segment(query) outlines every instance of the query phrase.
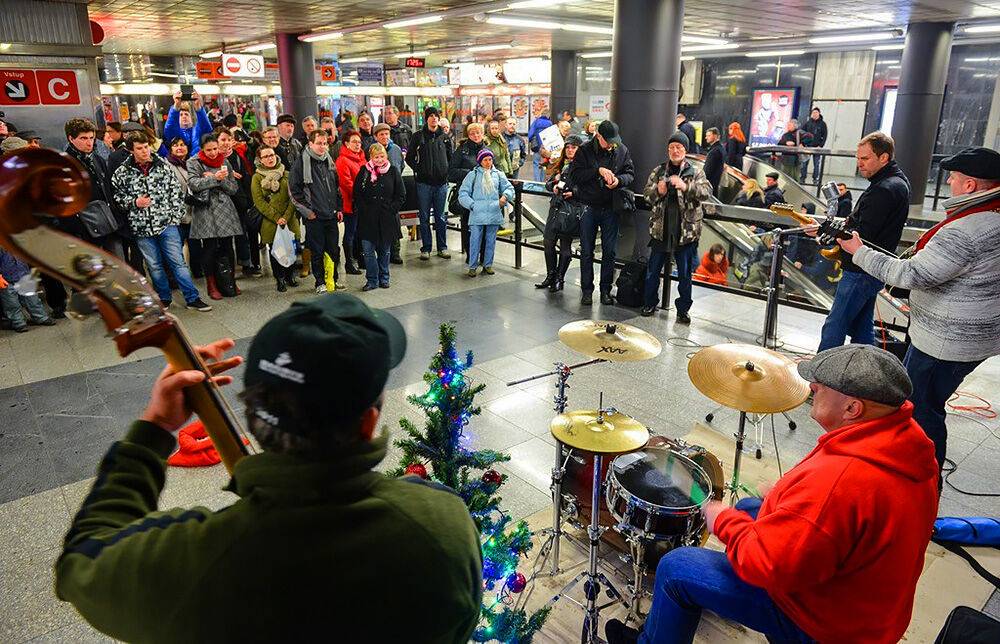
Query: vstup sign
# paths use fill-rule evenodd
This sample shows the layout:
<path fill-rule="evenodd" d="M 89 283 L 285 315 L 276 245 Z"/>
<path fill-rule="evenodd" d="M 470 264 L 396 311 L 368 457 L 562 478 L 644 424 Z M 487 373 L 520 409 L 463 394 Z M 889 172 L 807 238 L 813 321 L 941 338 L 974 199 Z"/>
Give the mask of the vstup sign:
<path fill-rule="evenodd" d="M 232 78 L 264 78 L 265 74 L 264 57 L 259 55 L 237 54 L 224 53 L 221 58 L 222 72 L 224 76 Z"/>

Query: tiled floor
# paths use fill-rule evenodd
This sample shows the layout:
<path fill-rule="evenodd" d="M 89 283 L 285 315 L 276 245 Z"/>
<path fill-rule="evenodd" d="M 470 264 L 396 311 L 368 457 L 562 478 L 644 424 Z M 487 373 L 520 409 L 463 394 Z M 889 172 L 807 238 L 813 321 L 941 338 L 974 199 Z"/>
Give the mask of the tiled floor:
<path fill-rule="evenodd" d="M 436 347 L 437 324 L 450 319 L 457 325 L 460 350 L 473 349 L 477 360 L 469 375 L 488 387 L 477 399 L 483 410 L 468 427 L 475 446 L 506 450 L 513 458 L 499 469 L 510 476 L 502 492 L 506 509 L 515 517 L 526 517 L 546 507 L 554 446 L 547 428 L 552 412 L 553 377 L 507 387 L 506 382 L 550 370 L 554 361 L 576 362 L 586 359 L 556 342 L 558 328 L 572 320 L 593 317 L 623 320 L 649 330 L 664 342 L 664 351 L 654 360 L 628 364 L 602 364 L 579 369 L 571 379 L 570 408 L 594 408 L 599 396 L 664 435 L 681 436 L 716 407 L 687 380 L 686 365 L 693 344 L 708 345 L 726 341 L 753 342 L 762 326 L 762 303 L 696 287 L 692 326 L 677 326 L 667 312 L 643 319 L 627 308 L 580 306 L 577 287 L 555 295 L 536 291 L 531 285 L 541 264 L 540 254 L 528 250 L 526 269 L 514 271 L 510 246 L 499 246 L 495 277 L 466 278 L 459 260 L 420 262 L 411 243 L 406 267 L 393 267 L 393 288 L 362 294 L 372 305 L 389 308 L 406 327 L 410 341 L 406 361 L 391 375 L 383 415 L 391 432 L 401 416 L 421 423 L 421 414 L 405 400 L 407 394 L 424 391 L 421 376 Z M 53 598 L 51 569 L 68 522 L 88 490 L 97 460 L 141 409 L 163 360 L 151 351 L 122 360 L 94 321 L 34 329 L 26 335 L 0 334 L 0 642 L 108 641 L 79 620 L 72 608 Z M 177 312 L 198 343 L 225 336 L 237 338 L 237 351 L 245 351 L 250 337 L 264 321 L 296 299 L 310 297 L 307 289 L 279 296 L 268 280 L 242 281 L 244 296 L 220 303 L 212 313 Z M 953 482 L 983 492 L 999 487 L 996 471 L 1000 442 L 975 421 L 951 415 L 949 453 L 960 465 Z M 207 469 L 171 470 L 160 505 L 224 507 L 235 498 L 221 489 L 227 480 L 222 466 Z M 793 433 L 779 416 L 774 424 L 781 463 L 788 468 L 810 450 L 820 432 L 804 405 L 790 414 L 799 426 Z M 779 333 L 790 350 L 812 350 L 822 319 L 818 315 L 782 308 Z M 1000 516 L 1000 503 L 994 498 L 965 496 L 946 488 L 940 514 Z M 1000 360 L 990 360 L 969 378 L 963 389 L 990 399 L 1000 390 Z M 727 434 L 735 430 L 736 412 L 718 410 L 712 426 Z M 382 467 L 395 466 L 400 454 L 393 448 Z M 775 453 L 767 424 L 763 451 Z M 350 278 L 350 290 L 357 292 L 363 280 Z M 985 421 L 998 434 L 1000 422 Z M 235 406 L 237 389 L 226 393 Z"/>

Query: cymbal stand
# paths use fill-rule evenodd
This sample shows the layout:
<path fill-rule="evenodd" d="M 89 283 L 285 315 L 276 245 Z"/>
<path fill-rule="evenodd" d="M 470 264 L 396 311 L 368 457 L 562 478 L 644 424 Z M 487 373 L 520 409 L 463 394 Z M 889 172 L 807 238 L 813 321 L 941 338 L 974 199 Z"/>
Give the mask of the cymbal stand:
<path fill-rule="evenodd" d="M 739 428 L 738 432 L 734 435 L 736 439 L 736 447 L 734 456 L 733 473 L 731 481 L 726 487 L 730 492 L 730 502 L 731 506 L 735 506 L 739 492 L 743 492 L 748 494 L 752 494 L 751 490 L 741 483 L 740 478 L 740 470 L 742 454 L 746 433 L 747 412 L 740 411 Z M 747 363 L 748 370 L 753 370 L 753 363 Z"/>
<path fill-rule="evenodd" d="M 555 461 L 551 476 L 551 489 L 553 501 L 553 526 L 535 533 L 548 536 L 548 540 L 542 545 L 539 551 L 540 555 L 552 556 L 552 566 L 549 574 L 553 576 L 559 574 L 560 544 L 563 536 L 562 503 L 562 482 L 569 459 L 572 458 L 572 449 L 568 449 L 560 442 L 556 440 Z M 558 376 L 555 384 L 556 390 L 553 400 L 557 414 L 565 413 L 568 399 L 566 390 L 569 388 L 568 381 L 573 369 L 604 362 L 604 359 L 595 359 L 570 365 L 557 361 L 553 371 L 506 383 L 508 387 L 553 375 Z"/>

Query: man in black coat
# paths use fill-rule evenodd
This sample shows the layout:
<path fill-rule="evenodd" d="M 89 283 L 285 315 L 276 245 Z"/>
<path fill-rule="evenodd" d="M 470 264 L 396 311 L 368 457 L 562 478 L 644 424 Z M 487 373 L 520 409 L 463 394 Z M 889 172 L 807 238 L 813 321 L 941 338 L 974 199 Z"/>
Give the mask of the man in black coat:
<path fill-rule="evenodd" d="M 837 216 L 842 217 L 846 217 L 851 214 L 853 207 L 853 199 L 852 194 L 845 183 L 838 183 L 837 185 L 840 195 L 838 199 L 838 209 Z"/>
<path fill-rule="evenodd" d="M 857 162 L 860 173 L 871 182 L 859 199 L 857 205 L 847 220 L 847 228 L 858 232 L 864 241 L 893 252 L 898 244 L 908 215 L 910 191 L 909 181 L 893 159 L 894 143 L 890 136 L 881 132 L 874 132 L 864 137 L 857 147 Z M 849 253 L 841 253 L 843 276 L 838 284 L 831 310 L 822 328 L 820 345 L 817 352 L 843 344 L 848 335 L 853 343 L 875 344 L 873 321 L 876 299 L 884 284 L 855 266 Z"/>
<path fill-rule="evenodd" d="M 581 223 L 581 276 L 582 304 L 591 305 L 594 285 L 593 262 L 598 227 L 601 232 L 602 256 L 600 282 L 600 303 L 607 305 L 615 303 L 611 293 L 614 282 L 614 263 L 619 230 L 619 213 L 614 210 L 615 203 L 614 194 L 616 190 L 630 190 L 634 179 L 634 165 L 628 150 L 621 141 L 618 126 L 610 120 L 605 120 L 599 126 L 594 139 L 579 148 L 569 170 L 571 181 L 576 185 L 575 197 L 584 207 Z"/>
<path fill-rule="evenodd" d="M 812 138 L 810 146 L 820 148 L 824 147 L 828 137 L 828 129 L 826 124 L 818 107 L 813 107 L 811 111 L 810 117 L 802 128 L 803 132 L 808 133 Z M 802 155 L 802 160 L 800 170 L 800 183 L 804 183 L 807 173 L 807 169 L 810 157 L 813 157 L 813 183 L 818 182 L 820 173 L 823 166 L 824 157 L 820 155 Z"/>
<path fill-rule="evenodd" d="M 695 130 L 692 124 L 686 119 L 686 115 L 682 112 L 678 112 L 676 116 L 676 126 L 678 130 L 682 132 L 687 136 L 689 143 L 688 154 L 700 154 L 700 147 L 697 142 L 695 136 Z"/>
<path fill-rule="evenodd" d="M 764 206 L 767 207 L 777 203 L 785 203 L 785 195 L 778 185 L 779 173 L 775 172 L 771 172 L 766 175 L 766 185 L 764 191 Z"/>
<path fill-rule="evenodd" d="M 704 164 L 704 172 L 708 180 L 712 186 L 713 194 L 716 194 L 724 172 L 725 158 L 725 151 L 719 130 L 713 126 L 706 131 L 705 136 L 706 141 L 709 145 Z"/>
<path fill-rule="evenodd" d="M 427 106 L 424 111 L 424 127 L 413 134 L 405 158 L 406 163 L 413 169 L 415 176 L 415 187 L 419 210 L 420 230 L 422 244 L 420 258 L 425 261 L 429 260 L 433 241 L 430 224 L 431 210 L 434 210 L 437 256 L 443 259 L 451 259 L 447 249 L 446 229 L 447 221 L 446 201 L 448 192 L 448 174 L 453 151 L 440 124 L 440 112 L 436 106 Z"/>
<path fill-rule="evenodd" d="M 411 127 L 400 120 L 398 110 L 394 105 L 390 105 L 385 108 L 384 113 L 385 123 L 390 126 L 390 137 L 393 142 L 405 151 L 409 148 L 413 133 Z"/>

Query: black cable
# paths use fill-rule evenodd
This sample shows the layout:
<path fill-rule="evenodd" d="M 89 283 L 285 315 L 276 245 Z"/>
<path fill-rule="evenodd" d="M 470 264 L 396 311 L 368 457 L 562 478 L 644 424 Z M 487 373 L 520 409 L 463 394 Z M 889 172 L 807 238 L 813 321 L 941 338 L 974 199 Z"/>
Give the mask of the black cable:
<path fill-rule="evenodd" d="M 943 482 L 951 489 L 963 495 L 975 497 L 991 498 L 1000 497 L 1000 493 L 996 492 L 975 492 L 962 489 L 958 487 L 949 480 L 949 477 L 958 470 L 958 464 L 949 458 L 945 458 L 945 462 L 942 468 Z M 963 414 L 952 414 L 955 416 L 966 418 L 975 422 L 986 428 L 993 437 L 1000 440 L 1000 436 L 997 435 L 990 426 L 981 420 L 971 415 Z"/>

